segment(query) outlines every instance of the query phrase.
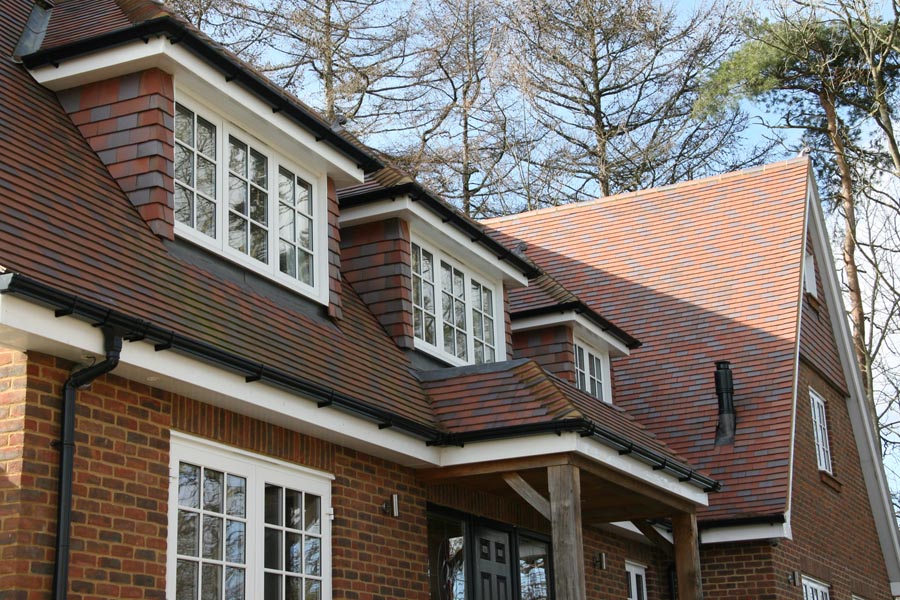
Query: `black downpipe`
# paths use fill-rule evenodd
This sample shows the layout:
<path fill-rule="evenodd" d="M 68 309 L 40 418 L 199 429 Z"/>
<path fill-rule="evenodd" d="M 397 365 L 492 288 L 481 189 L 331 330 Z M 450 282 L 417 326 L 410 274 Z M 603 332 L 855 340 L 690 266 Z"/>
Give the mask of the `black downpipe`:
<path fill-rule="evenodd" d="M 70 552 L 71 517 L 75 427 L 75 403 L 78 388 L 89 384 L 97 378 L 113 370 L 118 364 L 123 343 L 121 335 L 110 328 L 104 328 L 104 342 L 106 357 L 104 361 L 82 369 L 72 373 L 64 385 L 62 413 L 62 425 L 59 466 L 59 483 L 56 558 L 54 576 L 54 600 L 65 600 L 67 596 Z"/>
<path fill-rule="evenodd" d="M 735 411 L 733 398 L 734 394 L 733 379 L 729 361 L 716 361 L 715 384 L 718 401 L 718 422 L 715 441 L 715 446 L 729 445 L 734 443 L 735 427 Z"/>

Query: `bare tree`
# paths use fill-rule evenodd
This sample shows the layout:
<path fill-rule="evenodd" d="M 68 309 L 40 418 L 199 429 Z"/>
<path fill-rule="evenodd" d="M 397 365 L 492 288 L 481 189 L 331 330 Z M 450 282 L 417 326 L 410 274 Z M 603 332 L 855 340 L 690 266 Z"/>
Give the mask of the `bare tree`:
<path fill-rule="evenodd" d="M 703 77 L 738 39 L 731 6 L 718 11 L 703 9 L 681 20 L 672 8 L 664 8 L 652 0 L 633 0 L 625 3 L 608 0 L 517 0 L 511 12 L 518 51 L 517 71 L 521 89 L 531 102 L 538 125 L 560 144 L 551 143 L 552 154 L 539 152 L 531 157 L 557 185 L 556 201 L 571 201 L 673 182 L 718 171 L 736 168 L 759 157 L 759 153 L 743 159 L 735 149 L 746 120 L 738 110 L 698 118 L 691 110 Z"/>

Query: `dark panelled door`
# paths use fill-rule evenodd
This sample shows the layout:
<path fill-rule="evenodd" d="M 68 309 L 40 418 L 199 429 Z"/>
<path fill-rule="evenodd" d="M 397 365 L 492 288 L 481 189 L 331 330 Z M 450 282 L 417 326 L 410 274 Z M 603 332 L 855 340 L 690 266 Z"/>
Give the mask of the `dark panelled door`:
<path fill-rule="evenodd" d="M 484 527 L 476 527 L 475 532 L 476 576 L 476 600 L 513 600 L 513 588 L 510 546 L 510 537 L 508 533 Z"/>

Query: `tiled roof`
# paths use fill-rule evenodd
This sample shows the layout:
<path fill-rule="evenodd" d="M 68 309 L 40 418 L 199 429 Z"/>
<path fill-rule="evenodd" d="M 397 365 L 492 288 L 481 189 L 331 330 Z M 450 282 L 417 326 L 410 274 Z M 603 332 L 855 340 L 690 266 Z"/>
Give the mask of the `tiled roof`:
<path fill-rule="evenodd" d="M 633 418 L 620 408 L 600 401 L 571 384 L 549 374 L 532 360 L 521 359 L 470 367 L 458 367 L 418 373 L 423 385 L 432 398 L 435 413 L 445 430 L 452 434 L 479 432 L 576 419 L 583 419 L 616 433 L 636 444 L 683 462 L 674 452 Z"/>
<path fill-rule="evenodd" d="M 800 271 L 804 250 L 804 223 L 809 165 L 804 158 L 692 182 L 486 221 L 505 244 L 528 243 L 527 256 L 585 302 L 639 338 L 644 345 L 629 357 L 615 360 L 615 400 L 676 451 L 725 485 L 722 492 L 712 497 L 704 518 L 733 518 L 748 515 L 782 513 L 786 508 L 789 483 L 793 378 L 800 293 Z M 716 360 L 730 360 L 734 371 L 737 436 L 733 447 L 714 447 L 717 407 L 713 375 Z M 524 310 L 540 299 L 527 290 L 514 290 L 510 296 L 512 312 Z"/>
<path fill-rule="evenodd" d="M 374 404 L 420 423 L 434 424 L 429 403 L 418 382 L 410 374 L 406 357 L 392 342 L 349 285 L 344 283 L 344 319 L 336 324 L 325 317 L 300 308 L 259 291 L 251 276 L 242 285 L 219 277 L 198 266 L 174 257 L 143 221 L 61 107 L 55 95 L 36 84 L 23 66 L 0 60 L 0 129 L 5 133 L 0 152 L 0 263 L 9 271 L 21 273 L 52 286 L 216 346 L 230 350 Z M 0 32 L 0 51 L 9 57 L 27 18 L 30 2 L 4 2 Z"/>

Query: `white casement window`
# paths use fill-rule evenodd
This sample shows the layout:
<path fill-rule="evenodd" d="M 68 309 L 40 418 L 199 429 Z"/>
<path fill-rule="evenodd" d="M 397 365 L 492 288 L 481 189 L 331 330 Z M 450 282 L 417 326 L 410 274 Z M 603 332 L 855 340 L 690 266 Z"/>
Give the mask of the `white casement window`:
<path fill-rule="evenodd" d="M 314 471 L 173 433 L 171 449 L 167 597 L 177 600 L 251 600 L 255 598 L 286 600 L 327 600 L 331 598 L 330 477 Z"/>
<path fill-rule="evenodd" d="M 628 561 L 625 562 L 627 600 L 646 600 L 647 596 L 646 583 L 646 568 L 642 565 Z"/>
<path fill-rule="evenodd" d="M 830 587 L 824 583 L 806 576 L 802 577 L 803 600 L 830 600 Z"/>
<path fill-rule="evenodd" d="M 214 117 L 211 113 L 180 101 L 176 104 L 175 127 L 175 208 L 176 230 L 180 235 L 219 252 L 230 259 L 294 288 L 321 301 L 328 298 L 323 282 L 327 235 L 325 186 L 314 176 L 229 122 Z"/>
<path fill-rule="evenodd" d="M 575 341 L 575 350 L 576 385 L 580 389 L 607 403 L 611 403 L 611 392 L 608 353 L 598 351 L 577 341 Z"/>
<path fill-rule="evenodd" d="M 810 253 L 805 253 L 803 282 L 804 292 L 815 298 L 817 297 L 816 272 L 815 256 Z"/>
<path fill-rule="evenodd" d="M 455 364 L 476 364 L 494 362 L 500 353 L 497 314 L 501 314 L 502 308 L 497 305 L 498 299 L 493 287 L 476 274 L 470 272 L 450 258 L 417 242 L 411 244 L 413 317 L 414 334 L 417 341 L 417 345 Z"/>
<path fill-rule="evenodd" d="M 832 473 L 832 463 L 831 459 L 826 414 L 826 406 L 825 399 L 810 388 L 809 392 L 811 407 L 812 421 L 818 468 L 822 471 Z"/>

